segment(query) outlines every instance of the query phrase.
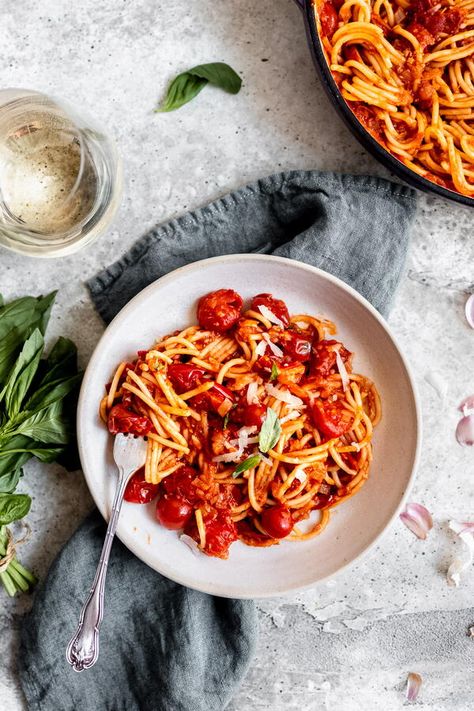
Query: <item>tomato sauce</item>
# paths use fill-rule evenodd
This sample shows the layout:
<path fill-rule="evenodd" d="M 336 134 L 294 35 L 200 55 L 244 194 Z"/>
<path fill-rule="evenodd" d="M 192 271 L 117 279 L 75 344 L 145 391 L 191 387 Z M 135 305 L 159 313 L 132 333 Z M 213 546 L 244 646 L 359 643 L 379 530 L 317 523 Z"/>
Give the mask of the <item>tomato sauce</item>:
<path fill-rule="evenodd" d="M 254 513 L 253 526 L 250 517 L 235 524 L 231 513 L 247 496 L 242 485 L 219 481 L 215 476 L 219 468 L 214 458 L 236 450 L 241 427 L 253 428 L 258 435 L 267 416 L 267 407 L 256 394 L 249 400 L 249 385 L 233 390 L 216 380 L 216 371 L 196 365 L 188 357 L 177 354 L 162 372 L 178 395 L 208 384 L 212 387 L 187 399 L 194 411 L 207 413 L 204 420 L 186 417 L 187 440 L 193 440 L 195 453 L 183 456 L 182 465 L 156 485 L 146 482 L 143 468 L 134 474 L 128 484 L 125 494 L 126 501 L 142 504 L 154 502 L 156 519 L 167 529 L 185 532 L 199 543 L 200 537 L 195 512 L 199 510 L 205 530 L 204 553 L 226 559 L 231 544 L 240 537 L 251 545 L 271 545 L 290 534 L 296 521 L 308 514 L 311 506 L 306 510 L 292 511 L 283 503 L 274 502 L 259 514 Z M 302 398 L 309 413 L 323 440 L 339 436 L 350 429 L 351 422 L 339 401 L 333 399 L 331 388 L 325 390 L 325 379 L 338 373 L 337 352 L 350 372 L 352 354 L 339 342 L 333 339 L 319 340 L 317 330 L 311 326 L 304 329 L 291 322 L 286 304 L 266 292 L 251 299 L 250 308 L 275 324 L 265 330 L 276 352 L 270 348 L 256 359 L 253 368 L 265 383 L 286 383 L 289 391 Z M 219 333 L 247 340 L 263 331 L 256 321 L 242 315 L 243 299 L 231 289 L 222 289 L 200 298 L 198 309 L 200 328 Z M 120 402 L 111 407 L 107 425 L 112 433 L 125 432 L 144 436 L 154 428 L 150 419 L 142 414 L 137 398 L 124 390 Z M 320 397 L 312 404 L 302 384 L 321 379 Z M 333 501 L 331 492 L 325 493 L 324 484 L 320 496 L 312 502 L 312 508 L 325 508 Z M 137 362 L 126 366 L 138 373 L 146 361 L 147 351 L 138 352 Z M 255 440 L 241 451 L 241 462 L 256 451 Z M 200 457 L 205 459 L 206 467 L 199 468 Z M 297 446 L 297 440 L 291 440 L 286 447 Z M 147 386 L 153 391 L 153 383 L 147 379 Z M 333 388 L 338 380 L 332 377 Z M 299 480 L 295 480 L 294 487 L 299 486 Z"/>

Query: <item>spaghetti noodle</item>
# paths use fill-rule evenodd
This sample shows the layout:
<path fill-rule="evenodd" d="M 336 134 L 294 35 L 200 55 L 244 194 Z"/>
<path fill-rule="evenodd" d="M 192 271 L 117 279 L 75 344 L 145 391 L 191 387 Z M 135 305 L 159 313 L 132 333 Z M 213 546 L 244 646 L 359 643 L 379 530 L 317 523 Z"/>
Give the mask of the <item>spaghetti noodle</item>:
<path fill-rule="evenodd" d="M 372 454 L 372 432 L 381 415 L 379 395 L 369 378 L 352 372 L 352 353 L 332 337 L 336 326 L 323 318 L 300 314 L 291 317 L 284 302 L 266 293 L 254 297 L 248 310 L 242 311 L 242 298 L 231 289 L 222 289 L 201 298 L 198 305 L 198 323 L 159 340 L 150 350 L 140 351 L 133 362 L 119 364 L 99 409 L 111 433 L 127 432 L 148 437 L 146 467 L 132 476 L 124 498 L 137 503 L 147 503 L 157 497 L 156 518 L 167 528 L 184 531 L 186 541 L 194 540 L 205 553 L 226 558 L 230 544 L 238 539 L 251 546 L 271 546 L 283 538 L 297 542 L 318 535 L 328 523 L 331 509 L 355 494 L 367 481 Z"/>
<path fill-rule="evenodd" d="M 410 169 L 437 184 L 471 197 L 474 193 L 474 0 L 316 0 L 316 16 L 323 47 L 332 73 L 343 97 L 355 115 L 374 138 Z"/>

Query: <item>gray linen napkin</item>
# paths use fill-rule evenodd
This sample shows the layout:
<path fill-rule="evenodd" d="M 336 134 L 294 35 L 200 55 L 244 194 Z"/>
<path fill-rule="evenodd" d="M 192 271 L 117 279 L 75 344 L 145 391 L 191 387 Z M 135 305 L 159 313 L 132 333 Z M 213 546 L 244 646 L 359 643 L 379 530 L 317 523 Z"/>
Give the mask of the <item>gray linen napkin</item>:
<path fill-rule="evenodd" d="M 76 623 L 84 596 L 84 586 L 93 578 L 106 526 L 96 511 L 82 525 L 57 558 L 36 597 L 32 611 L 23 622 L 19 665 L 21 680 L 30 710 L 41 711 L 219 711 L 226 706 L 249 667 L 256 641 L 257 627 L 255 608 L 251 601 L 225 600 L 181 587 L 146 567 L 116 540 L 108 570 L 106 612 L 101 633 L 101 655 L 95 667 L 78 675 L 65 662 L 65 650 Z M 173 269 L 196 260 L 221 254 L 253 252 L 275 254 L 304 261 L 332 272 L 357 289 L 382 312 L 386 313 L 402 273 L 409 240 L 409 229 L 415 210 L 415 195 L 411 189 L 372 177 L 339 175 L 314 171 L 293 171 L 264 178 L 191 213 L 151 230 L 120 260 L 87 282 L 95 305 L 107 323 L 125 303 L 149 283 Z"/>

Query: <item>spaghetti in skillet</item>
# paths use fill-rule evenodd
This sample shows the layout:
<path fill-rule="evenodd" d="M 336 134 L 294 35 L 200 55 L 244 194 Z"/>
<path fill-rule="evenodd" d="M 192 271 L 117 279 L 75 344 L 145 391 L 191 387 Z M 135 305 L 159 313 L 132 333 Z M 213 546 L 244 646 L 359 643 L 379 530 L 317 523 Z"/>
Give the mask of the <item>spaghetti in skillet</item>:
<path fill-rule="evenodd" d="M 119 364 L 100 406 L 101 417 L 113 435 L 122 432 L 148 437 L 146 466 L 133 475 L 126 489 L 125 500 L 145 504 L 156 499 L 156 519 L 167 528 L 184 532 L 183 540 L 209 555 L 227 558 L 230 544 L 239 539 L 250 546 L 270 546 L 284 538 L 296 542 L 318 535 L 327 526 L 332 508 L 356 494 L 368 478 L 372 454 L 371 435 L 382 414 L 377 389 L 367 377 L 352 372 L 352 353 L 334 338 L 335 324 L 323 318 L 302 314 L 290 315 L 284 302 L 267 293 L 254 297 L 245 311 L 242 298 L 231 289 L 220 289 L 199 299 L 196 324 L 160 339 L 150 350 L 139 351 L 134 362 Z"/>
<path fill-rule="evenodd" d="M 410 169 L 437 184 L 467 196 L 474 197 L 474 0 L 341 0 L 315 0 L 316 18 L 322 43 L 330 69 L 343 97 L 357 118 L 375 139 Z"/>

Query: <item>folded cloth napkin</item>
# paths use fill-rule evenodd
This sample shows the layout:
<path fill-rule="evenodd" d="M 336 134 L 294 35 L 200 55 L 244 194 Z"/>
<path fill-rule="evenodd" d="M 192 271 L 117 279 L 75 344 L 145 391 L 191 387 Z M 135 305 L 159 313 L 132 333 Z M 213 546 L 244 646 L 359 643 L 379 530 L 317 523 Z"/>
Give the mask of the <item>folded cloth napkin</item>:
<path fill-rule="evenodd" d="M 106 528 L 96 511 L 83 524 L 56 559 L 43 586 L 38 590 L 32 611 L 23 622 L 19 663 L 21 680 L 30 710 L 50 711 L 218 711 L 227 705 L 249 666 L 255 646 L 258 623 L 253 602 L 222 599 L 184 588 L 162 577 L 135 558 L 119 541 L 115 542 L 110 561 L 106 589 L 106 611 L 101 633 L 101 654 L 96 666 L 80 674 L 73 672 L 65 660 L 65 648 L 75 628 L 87 585 L 92 580 Z M 87 282 L 95 305 L 107 323 L 127 301 L 152 281 L 179 266 L 207 257 L 232 253 L 271 253 L 304 261 L 331 272 L 354 287 L 385 314 L 402 273 L 409 240 L 409 228 L 416 208 L 413 190 L 378 178 L 306 171 L 293 171 L 264 178 L 191 213 L 160 226 L 139 240 L 123 258 Z"/>

